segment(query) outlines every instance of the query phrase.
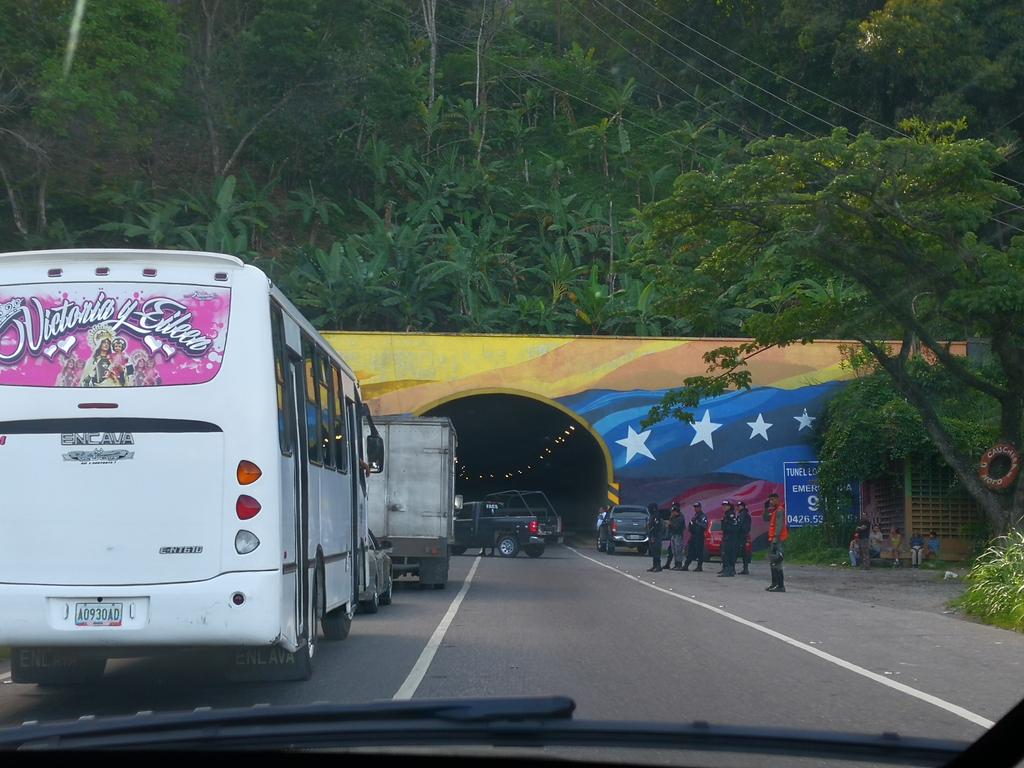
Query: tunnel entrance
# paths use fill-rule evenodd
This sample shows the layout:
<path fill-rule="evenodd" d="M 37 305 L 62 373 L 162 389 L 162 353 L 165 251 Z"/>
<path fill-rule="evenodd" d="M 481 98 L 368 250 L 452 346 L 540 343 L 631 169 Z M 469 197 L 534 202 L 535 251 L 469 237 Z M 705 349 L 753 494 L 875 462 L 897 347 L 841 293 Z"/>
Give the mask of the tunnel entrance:
<path fill-rule="evenodd" d="M 544 491 L 562 518 L 564 528 L 586 530 L 592 527 L 598 508 L 607 502 L 607 459 L 597 439 L 582 423 L 552 405 L 524 396 L 505 394 L 477 394 L 455 399 L 423 412 L 423 416 L 446 416 L 452 420 L 458 436 L 458 458 L 455 489 L 466 501 L 479 500 L 489 493 L 506 490 Z"/>

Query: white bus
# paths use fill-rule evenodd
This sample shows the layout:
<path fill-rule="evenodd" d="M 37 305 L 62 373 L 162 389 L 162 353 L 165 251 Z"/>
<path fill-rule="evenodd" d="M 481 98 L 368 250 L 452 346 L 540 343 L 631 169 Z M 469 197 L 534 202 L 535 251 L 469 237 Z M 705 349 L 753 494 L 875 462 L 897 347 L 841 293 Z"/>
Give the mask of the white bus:
<path fill-rule="evenodd" d="M 344 639 L 367 576 L 365 468 L 379 469 L 384 457 L 379 436 L 361 437 L 365 410 L 354 373 L 261 271 L 231 256 L 196 252 L 105 250 L 67 250 L 0 254 L 0 645 L 10 646 L 14 682 L 89 682 L 102 676 L 108 658 L 150 655 L 174 648 L 222 651 L 230 674 L 304 679 L 311 674 L 318 638 Z"/>

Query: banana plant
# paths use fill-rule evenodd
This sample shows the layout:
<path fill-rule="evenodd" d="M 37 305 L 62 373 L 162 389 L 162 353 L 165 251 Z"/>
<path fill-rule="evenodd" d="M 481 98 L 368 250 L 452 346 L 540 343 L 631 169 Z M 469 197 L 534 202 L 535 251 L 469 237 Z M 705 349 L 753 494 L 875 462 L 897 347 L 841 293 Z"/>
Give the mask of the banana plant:
<path fill-rule="evenodd" d="M 602 278 L 598 264 L 593 264 L 590 270 L 588 280 L 572 293 L 572 301 L 575 306 L 575 314 L 579 322 L 585 325 L 591 333 L 595 335 L 608 331 L 610 322 L 613 316 L 614 304 L 606 283 Z"/>
<path fill-rule="evenodd" d="M 251 200 L 243 200 L 236 196 L 237 181 L 234 176 L 216 179 L 211 195 L 188 196 L 187 207 L 199 219 L 188 228 L 191 234 L 190 243 L 194 248 L 240 256 L 252 257 L 256 255 L 254 248 L 257 235 L 268 228 L 270 220 L 278 214 L 277 208 L 269 202 L 269 194 L 274 182 L 269 183 L 257 192 L 253 192 L 250 181 Z"/>
<path fill-rule="evenodd" d="M 304 189 L 293 190 L 289 195 L 289 199 L 285 207 L 286 212 L 298 214 L 303 226 L 309 228 L 307 241 L 310 245 L 314 244 L 319 227 L 329 228 L 332 217 L 336 219 L 342 216 L 342 208 L 325 196 L 316 194 L 310 182 L 308 191 Z"/>

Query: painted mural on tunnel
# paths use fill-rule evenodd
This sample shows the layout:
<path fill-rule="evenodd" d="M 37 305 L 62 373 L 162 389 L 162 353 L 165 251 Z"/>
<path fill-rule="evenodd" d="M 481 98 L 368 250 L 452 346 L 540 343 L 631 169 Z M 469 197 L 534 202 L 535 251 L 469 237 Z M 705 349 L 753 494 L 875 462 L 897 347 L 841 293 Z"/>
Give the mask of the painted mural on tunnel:
<path fill-rule="evenodd" d="M 766 351 L 749 360 L 754 388 L 705 400 L 696 411 L 693 425 L 669 419 L 646 429 L 640 425 L 650 408 L 686 377 L 707 372 L 703 354 L 729 340 L 364 333 L 324 334 L 355 370 L 372 411 L 378 414 L 421 414 L 441 404 L 467 395 L 499 392 L 536 397 L 569 412 L 598 439 L 609 463 L 609 497 L 627 503 L 667 505 L 678 500 L 689 513 L 693 502 L 700 501 L 711 518 L 720 517 L 722 499 L 745 501 L 754 514 L 754 537 L 764 532 L 759 513 L 769 492 L 784 494 L 784 463 L 814 461 L 813 435 L 826 404 L 851 374 L 842 364 L 841 342 L 822 342 Z"/>

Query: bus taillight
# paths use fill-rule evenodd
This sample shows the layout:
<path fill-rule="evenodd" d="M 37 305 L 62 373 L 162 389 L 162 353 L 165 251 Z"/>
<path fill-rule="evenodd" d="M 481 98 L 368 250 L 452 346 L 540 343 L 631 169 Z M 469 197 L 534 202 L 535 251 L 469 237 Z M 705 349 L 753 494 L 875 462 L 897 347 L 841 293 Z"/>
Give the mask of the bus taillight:
<path fill-rule="evenodd" d="M 253 552 L 260 544 L 259 540 L 251 531 L 241 530 L 236 533 L 235 542 L 236 553 L 244 555 Z"/>
<path fill-rule="evenodd" d="M 261 506 L 258 501 L 250 496 L 244 495 L 240 495 L 236 503 L 236 511 L 237 517 L 241 520 L 248 520 L 256 516 L 261 511 Z"/>
<path fill-rule="evenodd" d="M 237 481 L 241 485 L 248 485 L 261 478 L 262 472 L 256 464 L 247 460 L 243 460 L 239 462 L 236 472 Z"/>

